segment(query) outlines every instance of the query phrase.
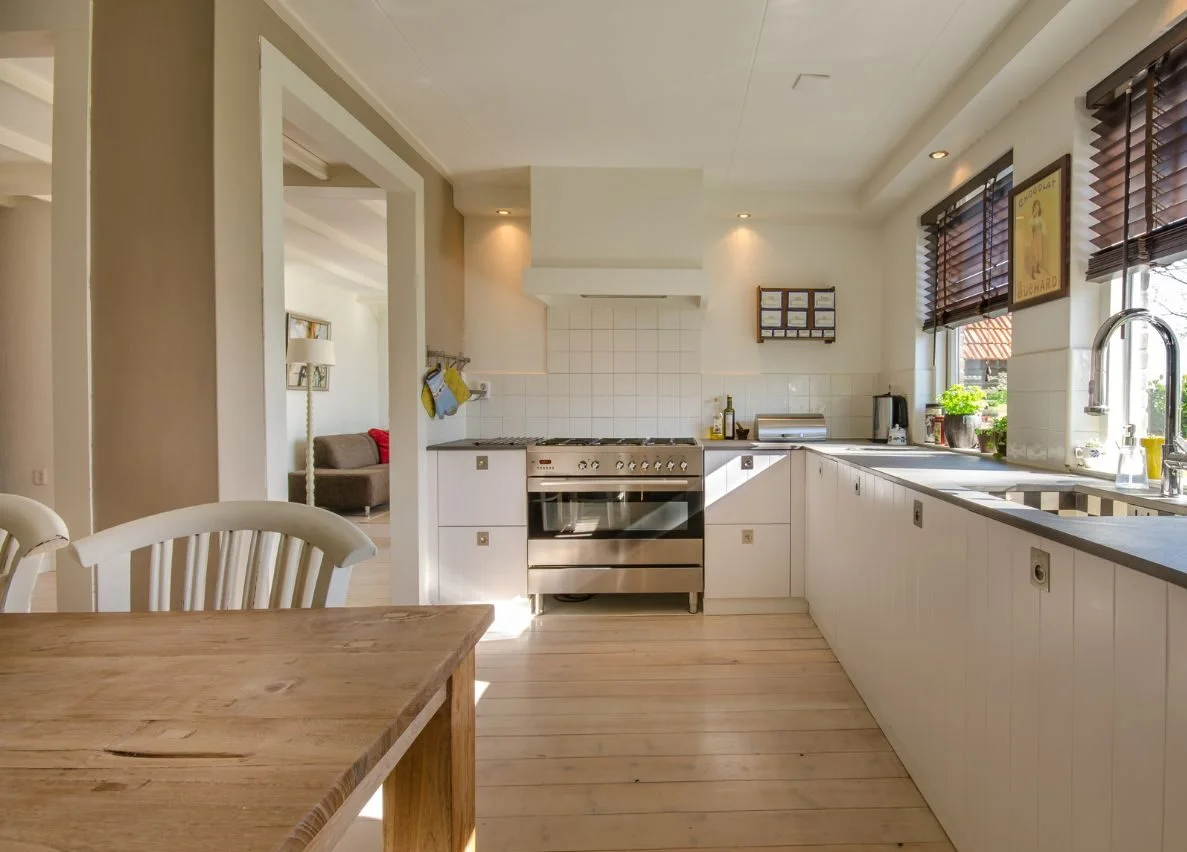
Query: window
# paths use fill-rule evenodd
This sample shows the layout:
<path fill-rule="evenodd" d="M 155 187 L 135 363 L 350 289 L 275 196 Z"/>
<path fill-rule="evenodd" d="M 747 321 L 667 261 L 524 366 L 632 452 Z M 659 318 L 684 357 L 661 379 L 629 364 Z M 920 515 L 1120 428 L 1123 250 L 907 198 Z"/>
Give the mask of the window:
<path fill-rule="evenodd" d="M 922 217 L 925 238 L 923 328 L 934 330 L 1003 311 L 1008 306 L 1008 277 L 1009 261 L 1008 238 L 1009 212 L 1008 198 L 1012 183 L 1012 155 L 1007 155 L 962 186 Z"/>
<path fill-rule="evenodd" d="M 1093 251 L 1089 264 L 1089 279 L 1110 282 L 1108 313 L 1127 307 L 1144 307 L 1167 321 L 1182 340 L 1187 332 L 1187 25 L 1181 23 L 1089 92 L 1086 100 L 1096 122 L 1091 187 L 1093 206 Z M 1110 385 L 1107 449 L 1119 437 L 1125 424 L 1134 423 L 1139 435 L 1158 435 L 1165 431 L 1165 349 L 1160 337 L 1145 324 L 1134 324 L 1111 344 L 1109 371 L 1123 379 Z"/>

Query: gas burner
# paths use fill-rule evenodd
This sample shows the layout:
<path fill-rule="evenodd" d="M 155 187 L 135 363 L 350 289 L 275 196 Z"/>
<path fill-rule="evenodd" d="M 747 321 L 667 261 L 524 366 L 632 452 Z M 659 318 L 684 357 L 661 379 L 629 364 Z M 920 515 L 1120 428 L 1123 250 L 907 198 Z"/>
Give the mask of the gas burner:
<path fill-rule="evenodd" d="M 534 442 L 535 446 L 546 447 L 620 447 L 643 446 L 696 446 L 696 440 L 691 438 L 551 438 Z"/>

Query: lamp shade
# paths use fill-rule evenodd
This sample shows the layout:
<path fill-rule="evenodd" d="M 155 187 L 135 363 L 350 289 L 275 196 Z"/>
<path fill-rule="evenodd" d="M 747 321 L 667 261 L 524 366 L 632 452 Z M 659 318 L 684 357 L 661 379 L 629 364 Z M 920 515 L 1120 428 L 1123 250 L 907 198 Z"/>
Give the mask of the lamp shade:
<path fill-rule="evenodd" d="M 333 342 L 329 340 L 310 338 L 303 338 L 295 337 L 289 339 L 286 362 L 290 364 L 307 364 L 323 366 L 331 366 L 336 364 Z"/>

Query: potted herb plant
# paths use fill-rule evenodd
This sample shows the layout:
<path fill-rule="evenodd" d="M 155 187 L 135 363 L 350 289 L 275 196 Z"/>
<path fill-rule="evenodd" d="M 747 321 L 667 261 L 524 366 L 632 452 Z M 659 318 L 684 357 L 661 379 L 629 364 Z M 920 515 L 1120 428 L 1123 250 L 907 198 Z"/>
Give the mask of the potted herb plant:
<path fill-rule="evenodd" d="M 1004 416 L 997 419 L 994 423 L 992 428 L 993 432 L 993 441 L 996 448 L 995 458 L 1005 458 L 1007 450 L 1007 417 Z"/>
<path fill-rule="evenodd" d="M 975 431 L 980 453 L 988 453 L 994 451 L 994 426 L 991 424 L 987 426 L 978 426 Z"/>
<path fill-rule="evenodd" d="M 955 383 L 941 394 L 938 401 L 943 408 L 945 416 L 944 431 L 949 446 L 955 448 L 974 448 L 976 444 L 975 434 L 976 416 L 982 407 L 986 394 L 982 388 Z"/>

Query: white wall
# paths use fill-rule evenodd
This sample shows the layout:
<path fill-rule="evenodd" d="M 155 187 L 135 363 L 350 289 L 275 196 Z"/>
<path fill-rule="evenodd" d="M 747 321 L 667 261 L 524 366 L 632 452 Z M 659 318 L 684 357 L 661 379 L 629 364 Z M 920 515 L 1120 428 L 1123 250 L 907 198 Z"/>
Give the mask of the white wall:
<path fill-rule="evenodd" d="M 0 394 L 0 492 L 20 494 L 53 505 L 52 323 L 51 310 L 51 205 L 34 199 L 20 199 L 14 208 L 0 207 L 0 370 L 3 374 L 3 388 Z M 33 484 L 33 469 L 47 470 L 50 484 L 41 487 Z"/>
<path fill-rule="evenodd" d="M 386 385 L 380 385 L 387 372 L 380 369 L 380 341 L 387 339 L 380 331 L 380 322 L 371 306 L 359 302 L 355 295 L 335 285 L 316 279 L 307 271 L 287 267 L 285 284 L 285 309 L 332 322 L 331 330 L 337 364 L 331 370 L 329 391 L 314 393 L 314 435 L 364 432 L 373 427 L 386 428 L 388 416 Z M 287 441 L 294 471 L 304 468 L 306 395 L 304 391 L 289 390 L 286 401 Z"/>
<path fill-rule="evenodd" d="M 473 359 L 470 380 L 492 379 L 495 399 L 465 406 L 470 436 L 520 435 L 652 435 L 667 437 L 704 434 L 718 400 L 732 394 L 740 423 L 746 424 L 758 412 L 792 410 L 823 410 L 838 437 L 868 437 L 874 377 L 881 371 L 879 231 L 849 222 L 810 224 L 754 220 L 704 223 L 704 259 L 712 290 L 708 303 L 699 310 L 621 301 L 608 312 L 595 305 L 550 310 L 522 292 L 522 275 L 530 257 L 530 234 L 525 221 L 466 217 L 466 351 Z M 758 285 L 838 287 L 838 342 L 759 342 L 754 334 Z"/>
<path fill-rule="evenodd" d="M 883 342 L 884 377 L 912 396 L 917 424 L 930 387 L 930 347 L 920 329 L 916 307 L 919 288 L 919 216 L 961 183 L 1012 149 L 1016 185 L 1064 154 L 1073 154 L 1071 298 L 1019 311 L 1014 318 L 1014 356 L 1010 361 L 1009 457 L 1037 465 L 1061 467 L 1069 460 L 1072 443 L 1099 433 L 1102 423 L 1081 413 L 1087 392 L 1086 353 L 1100 319 L 1101 285 L 1085 282 L 1091 212 L 1087 191 L 1092 123 L 1083 106 L 1085 92 L 1147 45 L 1187 9 L 1183 0 L 1142 0 L 967 151 L 936 166 L 936 176 L 915 193 L 884 224 L 882 235 L 887 333 Z"/>

